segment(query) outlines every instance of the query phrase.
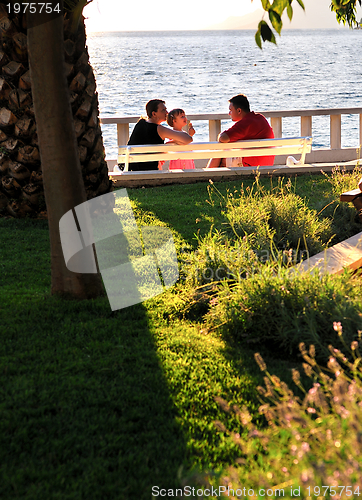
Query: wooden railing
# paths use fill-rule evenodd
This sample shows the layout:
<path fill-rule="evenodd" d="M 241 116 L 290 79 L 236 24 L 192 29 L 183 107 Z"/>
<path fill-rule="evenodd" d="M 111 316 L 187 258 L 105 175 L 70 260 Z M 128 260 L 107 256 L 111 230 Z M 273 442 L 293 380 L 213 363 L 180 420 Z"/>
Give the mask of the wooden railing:
<path fill-rule="evenodd" d="M 331 108 L 329 109 L 293 110 L 279 111 L 267 111 L 261 113 L 267 118 L 269 118 L 276 138 L 283 136 L 283 118 L 292 117 L 300 117 L 300 136 L 313 136 L 313 117 L 325 115 L 330 117 L 330 148 L 314 149 L 307 156 L 306 162 L 318 162 L 351 161 L 360 158 L 360 146 L 362 143 L 362 108 Z M 353 148 L 342 148 L 341 115 L 359 115 L 359 143 Z M 101 124 L 117 124 L 117 145 L 125 145 L 129 138 L 129 125 L 138 121 L 139 117 L 132 116 L 128 117 L 101 117 Z M 209 141 L 216 141 L 217 137 L 221 130 L 221 121 L 230 119 L 228 114 L 217 114 L 210 113 L 206 114 L 192 114 L 188 115 L 188 119 L 193 122 L 198 121 L 209 121 Z M 280 157 L 279 161 L 285 160 Z"/>

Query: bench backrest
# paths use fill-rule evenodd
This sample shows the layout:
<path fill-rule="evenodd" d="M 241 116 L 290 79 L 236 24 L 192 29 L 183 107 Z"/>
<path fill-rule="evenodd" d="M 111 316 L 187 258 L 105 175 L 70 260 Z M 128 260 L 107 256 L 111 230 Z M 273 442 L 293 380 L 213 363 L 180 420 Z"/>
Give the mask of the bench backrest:
<path fill-rule="evenodd" d="M 138 162 L 155 161 L 177 159 L 202 159 L 217 158 L 263 156 L 302 154 L 301 163 L 304 163 L 305 154 L 311 151 L 312 137 L 293 137 L 291 138 L 283 138 L 252 140 L 225 143 L 213 142 L 191 143 L 187 145 L 166 144 L 154 145 L 132 145 L 119 147 L 118 163 L 125 163 L 125 171 L 127 171 L 129 162 Z"/>

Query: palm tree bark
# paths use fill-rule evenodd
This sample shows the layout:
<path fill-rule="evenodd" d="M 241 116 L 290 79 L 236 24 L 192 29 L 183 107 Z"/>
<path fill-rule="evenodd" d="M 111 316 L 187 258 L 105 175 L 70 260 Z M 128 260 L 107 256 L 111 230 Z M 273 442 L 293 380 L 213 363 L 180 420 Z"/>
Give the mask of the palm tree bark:
<path fill-rule="evenodd" d="M 82 298 L 96 297 L 103 293 L 102 281 L 99 274 L 82 274 L 70 272 L 66 267 L 61 246 L 59 230 L 59 222 L 62 216 L 77 205 L 86 201 L 86 194 L 82 177 L 74 125 L 71 109 L 69 92 L 66 78 L 65 67 L 63 33 L 63 19 L 61 15 L 47 22 L 33 20 L 32 27 L 28 27 L 28 40 L 29 60 L 32 82 L 32 90 L 43 176 L 44 191 L 48 214 L 50 236 L 51 256 L 52 293 L 69 295 L 73 297 Z"/>
<path fill-rule="evenodd" d="M 27 42 L 27 15 L 14 9 L 10 3 L 6 5 L 0 2 L 0 214 L 10 214 L 15 217 L 35 216 L 43 218 L 47 216 L 43 188 L 42 169 L 38 147 L 37 126 L 34 113 L 31 75 L 29 69 Z M 99 119 L 98 97 L 93 69 L 90 64 L 83 16 L 79 12 L 82 2 L 78 1 L 78 7 L 74 8 L 75 2 L 68 0 L 64 0 L 64 37 L 65 65 L 83 180 L 88 200 L 111 191 L 112 187 L 108 174 Z M 50 21 L 53 15 L 46 14 L 46 21 Z M 55 7 L 60 2 L 53 0 L 51 5 Z M 31 5 L 33 10 L 35 3 L 24 5 Z M 48 9 L 51 2 L 46 3 Z M 43 4 L 37 3 L 38 8 Z"/>

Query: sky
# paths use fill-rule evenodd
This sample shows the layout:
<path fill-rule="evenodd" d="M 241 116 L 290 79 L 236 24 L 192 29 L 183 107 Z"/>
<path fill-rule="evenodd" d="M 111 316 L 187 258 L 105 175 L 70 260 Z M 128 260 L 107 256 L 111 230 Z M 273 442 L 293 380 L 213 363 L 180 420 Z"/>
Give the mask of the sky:
<path fill-rule="evenodd" d="M 176 30 L 202 29 L 226 19 L 229 15 L 241 16 L 261 8 L 260 0 L 227 0 L 227 9 L 220 0 L 182 0 L 174 3 L 167 0 L 140 0 L 124 2 L 117 0 L 94 0 L 84 10 L 86 21 L 87 33 L 101 31 Z"/>
<path fill-rule="evenodd" d="M 184 0 L 177 2 L 171 2 L 167 0 L 142 0 L 123 2 L 119 0 L 94 0 L 84 10 L 87 32 L 117 31 L 186 30 L 211 28 L 223 22 L 232 16 L 233 18 L 243 16 L 261 9 L 261 0 L 228 0 L 224 2 L 217 0 Z M 334 14 L 329 10 L 330 0 L 304 0 L 305 12 L 301 9 L 296 0 L 294 0 L 294 17 L 290 25 L 288 18 L 284 23 L 284 28 L 339 28 Z M 260 13 L 254 15 L 256 24 L 260 19 Z M 362 11 L 358 8 L 358 19 L 362 16 Z"/>

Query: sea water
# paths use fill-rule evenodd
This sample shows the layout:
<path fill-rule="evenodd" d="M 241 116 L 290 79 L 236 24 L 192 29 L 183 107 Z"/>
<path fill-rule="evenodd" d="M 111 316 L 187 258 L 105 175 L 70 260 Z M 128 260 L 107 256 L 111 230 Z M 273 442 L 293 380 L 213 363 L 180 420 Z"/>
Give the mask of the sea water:
<path fill-rule="evenodd" d="M 267 43 L 261 51 L 255 44 L 254 31 L 204 31 L 120 32 L 89 34 L 87 40 L 91 63 L 95 71 L 101 116 L 139 116 L 145 114 L 145 105 L 148 100 L 158 98 L 165 100 L 168 110 L 177 107 L 183 108 L 187 114 L 206 113 L 228 113 L 228 99 L 239 93 L 245 93 L 249 98 L 251 109 L 258 112 L 279 110 L 357 107 L 362 107 L 361 66 L 362 30 L 336 29 L 316 31 L 302 30 L 284 31 L 277 41 L 277 46 Z M 342 115 L 342 147 L 359 147 L 358 115 Z M 329 147 L 329 116 L 313 117 L 313 147 Z M 117 158 L 117 142 L 116 125 L 102 125 L 103 135 L 107 158 Z M 283 136 L 300 136 L 300 117 L 283 118 Z M 195 141 L 208 141 L 208 122 L 197 122 L 193 123 L 196 130 Z M 222 130 L 232 125 L 230 121 L 222 121 Z"/>

